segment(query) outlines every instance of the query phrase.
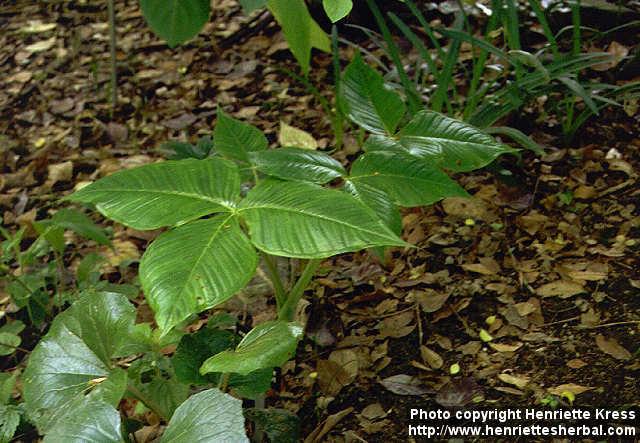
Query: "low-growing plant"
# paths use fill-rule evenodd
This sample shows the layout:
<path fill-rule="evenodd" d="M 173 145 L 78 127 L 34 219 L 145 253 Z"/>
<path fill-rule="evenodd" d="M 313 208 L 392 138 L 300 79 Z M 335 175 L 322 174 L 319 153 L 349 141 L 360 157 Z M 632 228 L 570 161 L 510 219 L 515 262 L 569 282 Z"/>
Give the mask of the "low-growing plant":
<path fill-rule="evenodd" d="M 447 172 L 465 172 L 485 166 L 502 154 L 516 152 L 474 127 L 432 111 L 423 111 L 410 118 L 400 97 L 384 87 L 382 77 L 357 57 L 344 73 L 342 97 L 347 115 L 371 135 L 349 170 L 326 153 L 287 146 L 269 150 L 267 139 L 258 128 L 234 119 L 219 109 L 212 142 L 204 152 L 182 144 L 176 151 L 199 158 L 166 161 L 119 172 L 96 181 L 67 197 L 71 201 L 92 205 L 106 217 L 138 230 L 168 229 L 149 245 L 140 262 L 140 280 L 148 305 L 153 309 L 157 330 L 148 323 L 135 323 L 135 308 L 127 298 L 114 292 L 85 291 L 78 301 L 55 319 L 48 333 L 32 352 L 23 380 L 26 412 L 46 441 L 70 441 L 82 435 L 83 441 L 122 441 L 123 435 L 117 407 L 123 397 L 134 397 L 168 423 L 161 442 L 203 441 L 236 442 L 247 441 L 240 401 L 226 392 L 253 399 L 271 385 L 272 371 L 292 357 L 305 329 L 295 320 L 296 309 L 322 259 L 366 248 L 409 247 L 400 236 L 402 228 L 399 208 L 429 205 L 449 196 L 467 196 L 466 192 Z M 262 260 L 273 285 L 277 319 L 258 324 L 241 337 L 229 328 L 236 321 L 224 316 L 211 316 L 207 327 L 188 335 L 184 329 L 199 313 L 221 305 L 248 284 Z M 301 270 L 294 281 L 283 281 L 275 263 L 277 256 L 301 261 Z M 247 414 L 259 424 L 278 413 L 279 420 L 290 420 L 277 411 L 257 409 Z M 271 441 L 288 441 L 271 427 L 264 428 Z M 166 347 L 177 343 L 173 357 L 165 356 Z M 189 397 L 191 385 L 206 389 Z M 129 421 L 124 434 L 134 431 Z"/>

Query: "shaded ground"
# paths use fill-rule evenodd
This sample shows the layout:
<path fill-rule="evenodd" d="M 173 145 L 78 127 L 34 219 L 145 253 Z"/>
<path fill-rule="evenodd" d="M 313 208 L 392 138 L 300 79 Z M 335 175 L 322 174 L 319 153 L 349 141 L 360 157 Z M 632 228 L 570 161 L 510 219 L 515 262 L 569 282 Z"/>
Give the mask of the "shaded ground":
<path fill-rule="evenodd" d="M 535 124 L 534 138 L 551 149 L 542 159 L 525 152 L 522 162 L 505 158 L 500 166 L 512 172 L 508 177 L 488 170 L 458 177 L 474 200 L 451 199 L 429 208 L 404 213 L 405 238 L 418 248 L 390 251 L 385 264 L 366 253 L 341 256 L 326 262 L 308 294 L 308 339 L 300 346 L 296 361 L 286 365 L 266 401 L 299 414 L 305 436 L 317 432 L 309 441 L 406 441 L 409 408 L 460 407 L 473 404 L 493 408 L 539 405 L 544 402 L 615 408 L 639 407 L 640 243 L 640 137 L 637 118 L 609 109 L 599 118 L 588 122 L 570 145 L 561 142 L 550 118 Z M 301 85 L 281 72 L 280 67 L 296 69 L 273 22 L 260 32 L 237 32 L 260 19 L 243 18 L 235 1 L 218 1 L 214 18 L 200 38 L 185 47 L 169 50 L 146 30 L 134 1 L 118 2 L 120 103 L 112 116 L 108 100 L 108 60 L 106 10 L 92 3 L 50 2 L 45 5 L 16 1 L 0 6 L 0 75 L 5 85 L 0 91 L 0 207 L 6 227 L 27 226 L 60 206 L 58 199 L 79 183 L 163 157 L 156 149 L 170 137 L 192 141 L 211 132 L 217 106 L 262 128 L 274 142 L 280 120 L 312 133 L 323 149 L 331 146 L 330 126 L 320 107 Z M 113 265 L 127 258 L 139 258 L 150 236 L 114 225 L 115 253 L 104 250 Z M 261 299 L 246 294 L 233 308 L 246 311 L 247 321 L 268 319 L 275 311 Z M 317 55 L 313 75 L 325 83 L 331 63 L 328 55 Z M 84 244 L 68 253 L 70 263 L 96 246 Z M 122 275 L 113 267 L 105 278 L 131 279 L 135 265 Z M 357 146 L 349 138 L 346 149 L 336 155 L 345 162 Z M 449 368 L 456 363 L 461 370 L 454 376 Z"/>

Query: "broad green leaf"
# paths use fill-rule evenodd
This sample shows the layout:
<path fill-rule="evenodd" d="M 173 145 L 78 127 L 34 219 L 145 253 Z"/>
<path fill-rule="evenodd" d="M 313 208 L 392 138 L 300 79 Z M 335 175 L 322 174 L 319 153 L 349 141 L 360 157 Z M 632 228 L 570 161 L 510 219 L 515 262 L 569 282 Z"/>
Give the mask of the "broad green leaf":
<path fill-rule="evenodd" d="M 296 147 L 311 150 L 315 150 L 318 148 L 318 144 L 311 134 L 301 129 L 289 125 L 282 120 L 280 123 L 280 129 L 278 135 L 278 142 L 283 147 Z"/>
<path fill-rule="evenodd" d="M 268 146 L 268 142 L 264 134 L 258 128 L 231 117 L 218 107 L 217 116 L 217 122 L 214 131 L 214 136 L 215 150 L 224 156 L 233 159 L 245 162 L 249 162 L 248 153 L 256 151 L 261 151 L 266 150 Z"/>
<path fill-rule="evenodd" d="M 235 217 L 225 214 L 208 219 L 191 222 L 164 233 L 154 241 L 144 254 L 140 266 L 140 279 L 149 304 L 156 314 L 156 321 L 161 330 L 165 333 L 192 314 L 199 312 L 224 302 L 245 286 L 253 275 L 257 266 L 258 258 L 254 248 L 241 230 Z"/>
<path fill-rule="evenodd" d="M 0 405 L 6 405 L 9 401 L 12 396 L 13 390 L 15 386 L 17 380 L 21 370 L 15 370 L 12 372 L 4 372 L 0 373 Z"/>
<path fill-rule="evenodd" d="M 431 111 L 421 111 L 399 132 L 399 143 L 407 149 L 411 154 L 428 160 L 443 168 L 458 172 L 471 171 L 485 166 L 501 155 L 507 153 L 513 153 L 518 151 L 499 143 L 494 139 L 480 130 L 466 123 L 445 116 L 439 113 Z"/>
<path fill-rule="evenodd" d="M 179 382 L 175 376 L 174 371 L 169 358 L 160 354 L 149 352 L 131 365 L 128 371 L 130 382 L 143 396 L 137 398 L 164 419 L 169 420 L 178 406 L 186 400 L 189 394 L 189 385 Z M 130 393 L 136 398 L 136 392 Z"/>
<path fill-rule="evenodd" d="M 442 171 L 426 162 L 405 153 L 375 151 L 363 154 L 353 163 L 349 179 L 357 188 L 363 184 L 385 191 L 396 204 L 406 207 L 422 206 L 431 204 L 447 197 L 460 196 L 468 196 L 465 190 Z"/>
<path fill-rule="evenodd" d="M 349 14 L 353 6 L 352 0 L 323 0 L 323 6 L 326 13 L 330 20 L 335 23 Z"/>
<path fill-rule="evenodd" d="M 340 163 L 328 155 L 322 152 L 296 148 L 281 148 L 279 149 L 251 153 L 250 157 L 252 162 L 258 170 L 268 175 L 286 180 L 301 181 L 323 184 L 346 175 L 346 171 Z"/>
<path fill-rule="evenodd" d="M 151 28 L 156 34 L 167 42 L 170 47 L 174 47 L 187 41 L 194 37 L 198 34 L 209 19 L 210 13 L 210 0 L 140 0 L 140 5 L 145 19 Z"/>
<path fill-rule="evenodd" d="M 229 331 L 215 329 L 203 328 L 196 332 L 183 336 L 171 360 L 178 380 L 183 383 L 194 384 L 198 384 L 217 383 L 218 377 L 211 377 L 211 374 L 204 376 L 200 374 L 199 369 L 203 362 L 209 357 L 234 347 L 236 342 L 234 334 Z"/>
<path fill-rule="evenodd" d="M 268 0 L 267 6 L 281 27 L 284 35 L 294 56 L 298 61 L 304 74 L 308 74 L 312 48 L 316 48 L 325 52 L 330 52 L 330 41 L 328 37 L 311 16 L 304 1 L 305 0 Z"/>
<path fill-rule="evenodd" d="M 110 358 L 127 338 L 135 318 L 135 309 L 123 295 L 108 293 L 89 293 L 84 295 L 68 309 L 55 319 L 49 331 L 32 352 L 23 378 L 25 403 L 28 413 L 41 432 L 44 432 L 66 413 L 73 402 L 87 395 L 96 400 L 106 401 L 115 406 L 123 395 L 126 384 L 126 373 L 120 369 L 112 369 Z"/>
<path fill-rule="evenodd" d="M 297 345 L 303 334 L 303 328 L 296 323 L 290 323 L 283 321 L 269 321 L 260 324 L 251 330 L 238 345 L 234 351 L 225 351 L 215 355 L 206 360 L 200 369 L 200 374 L 206 374 L 212 372 L 231 372 L 245 375 L 260 369 L 278 367 L 285 363 L 295 352 Z"/>
<path fill-rule="evenodd" d="M 298 416 L 284 409 L 268 408 L 265 409 L 251 408 L 245 410 L 245 416 L 256 424 L 257 427 L 265 432 L 271 442 L 286 443 L 296 443 L 300 441 L 300 421 Z"/>
<path fill-rule="evenodd" d="M 251 240 L 259 249 L 274 255 L 302 258 L 322 258 L 345 252 L 350 252 L 374 246 L 405 246 L 404 242 L 393 233 L 375 214 L 372 210 L 347 193 L 301 182 L 296 183 L 268 180 L 262 182 L 250 191 L 240 205 L 240 214 L 245 220 L 249 228 Z"/>
<path fill-rule="evenodd" d="M 12 405 L 0 405 L 0 443 L 8 443 L 13 440 L 13 437 L 19 424 L 22 413 L 19 407 Z"/>
<path fill-rule="evenodd" d="M 124 442 L 121 432 L 120 414 L 113 406 L 105 402 L 84 398 L 73 403 L 68 413 L 58 419 L 51 429 L 45 434 L 44 443 L 115 443 Z"/>
<path fill-rule="evenodd" d="M 378 216 L 396 235 L 400 235 L 402 231 L 402 218 L 399 210 L 389 195 L 381 189 L 367 184 L 363 182 L 358 183 L 350 181 L 345 181 L 345 189 L 355 197 L 375 212 Z"/>
<path fill-rule="evenodd" d="M 265 7 L 267 3 L 267 0 L 240 0 L 240 3 L 242 7 L 245 14 L 249 14 L 255 10 Z"/>
<path fill-rule="evenodd" d="M 82 236 L 103 245 L 109 245 L 110 241 L 104 230 L 97 225 L 86 215 L 78 211 L 70 209 L 61 209 L 55 213 L 51 219 L 54 225 L 73 231 Z"/>
<path fill-rule="evenodd" d="M 395 92 L 388 90 L 385 86 L 383 77 L 372 68 L 365 63 L 360 55 L 358 53 L 347 67 L 343 75 L 342 87 L 343 101 L 347 109 L 347 114 L 351 120 L 363 128 L 375 134 L 394 134 L 398 125 L 405 113 L 406 108 L 401 98 Z"/>
<path fill-rule="evenodd" d="M 4 356 L 13 354 L 16 350 L 16 349 L 21 343 L 21 339 L 18 335 L 11 333 L 4 332 L 0 332 L 0 356 Z"/>
<path fill-rule="evenodd" d="M 210 373 L 203 376 L 199 372 L 201 365 L 211 356 L 235 347 L 237 343 L 236 336 L 228 331 L 206 327 L 194 333 L 183 336 L 171 360 L 177 379 L 182 383 L 202 385 L 211 384 L 216 385 L 220 382 L 221 373 Z M 265 368 L 245 375 L 231 374 L 228 380 L 228 386 L 245 398 L 251 398 L 266 391 L 271 385 L 273 368 Z"/>
<path fill-rule="evenodd" d="M 121 171 L 101 179 L 85 187 L 68 197 L 72 201 L 95 204 L 97 209 L 105 216 L 123 224 L 141 230 L 148 230 L 174 225 L 216 212 L 230 211 L 239 193 L 239 177 L 237 169 L 232 163 L 221 159 L 213 159 L 201 160 L 189 159 L 151 164 L 128 170 Z"/>
<path fill-rule="evenodd" d="M 250 443 L 245 433 L 244 418 L 242 411 L 242 401 L 235 398 L 216 389 L 210 389 L 191 396 L 176 410 L 160 440 L 161 443 L 210 443 L 214 442 L 235 443 Z"/>

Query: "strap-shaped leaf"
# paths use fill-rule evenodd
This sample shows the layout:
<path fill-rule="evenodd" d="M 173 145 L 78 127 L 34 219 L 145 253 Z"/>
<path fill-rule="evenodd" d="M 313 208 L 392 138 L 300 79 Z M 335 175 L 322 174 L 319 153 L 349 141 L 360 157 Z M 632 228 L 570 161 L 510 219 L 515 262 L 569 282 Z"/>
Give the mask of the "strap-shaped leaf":
<path fill-rule="evenodd" d="M 268 142 L 264 134 L 256 127 L 231 117 L 218 107 L 216 125 L 214 131 L 214 136 L 215 150 L 220 153 L 225 157 L 249 163 L 248 153 L 256 151 L 261 151 L 266 150 L 268 146 Z"/>
<path fill-rule="evenodd" d="M 375 246 L 405 246 L 404 242 L 399 238 L 377 217 L 373 211 L 349 194 L 335 190 L 327 189 L 312 184 L 267 180 L 256 186 L 241 203 L 240 212 L 249 227 L 251 240 L 259 249 L 274 255 L 302 258 L 323 258 L 340 253 L 354 251 Z"/>
<path fill-rule="evenodd" d="M 85 187 L 68 197 L 70 200 L 86 203 L 93 203 L 104 216 L 136 229 L 149 230 L 173 225 L 212 213 L 229 211 L 238 195 L 240 179 L 236 166 L 231 162 L 220 159 L 209 159 L 203 160 L 187 159 L 152 164 L 118 172 L 97 181 Z"/>
<path fill-rule="evenodd" d="M 58 419 L 54 425 L 44 438 L 44 443 L 117 443 L 125 441 L 122 439 L 120 414 L 113 406 L 105 402 L 84 398 L 73 403 L 69 408 L 69 412 Z"/>
<path fill-rule="evenodd" d="M 252 162 L 259 171 L 271 176 L 286 180 L 301 181 L 323 184 L 340 177 L 346 175 L 346 171 L 340 163 L 325 153 L 306 149 L 296 148 L 280 148 L 280 149 L 251 153 L 250 156 Z"/>
<path fill-rule="evenodd" d="M 222 214 L 212 218 L 188 223 L 163 234 L 152 243 L 143 256 L 140 267 L 140 279 L 148 301 L 156 315 L 156 320 L 161 330 L 166 332 L 190 315 L 219 304 L 225 301 L 246 285 L 255 271 L 258 259 L 254 248 L 241 230 L 234 216 Z"/>
<path fill-rule="evenodd" d="M 330 52 L 330 42 L 328 37 L 312 17 L 308 10 L 304 0 L 267 0 L 267 6 L 281 27 L 285 37 L 293 54 L 299 63 L 304 74 L 308 74 L 311 56 L 311 49 L 316 48 L 322 51 Z"/>
<path fill-rule="evenodd" d="M 192 396 L 176 409 L 160 441 L 162 443 L 248 443 L 250 439 L 246 437 L 242 407 L 242 401 L 235 398 L 216 389 L 211 389 L 199 393 Z"/>
<path fill-rule="evenodd" d="M 210 0 L 140 0 L 140 5 L 145 19 L 153 31 L 159 36 L 167 42 L 170 47 L 176 46 L 189 40 L 197 35 L 209 19 L 210 11 Z"/>
<path fill-rule="evenodd" d="M 376 134 L 385 134 L 393 135 L 406 110 L 405 106 L 401 98 L 394 92 L 386 89 L 383 77 L 372 68 L 365 63 L 360 55 L 356 55 L 345 71 L 342 86 L 343 99 L 347 107 L 347 113 L 350 119 L 365 129 Z"/>
<path fill-rule="evenodd" d="M 282 321 L 269 321 L 260 324 L 251 330 L 238 345 L 234 351 L 224 351 L 211 357 L 204 362 L 200 369 L 201 374 L 213 372 L 231 372 L 245 375 L 260 369 L 278 367 L 285 363 L 295 352 L 297 345 L 303 334 L 303 329 L 299 324 Z"/>
<path fill-rule="evenodd" d="M 445 116 L 439 113 L 431 111 L 421 111 L 399 132 L 399 142 L 413 155 L 434 161 L 441 167 L 452 171 L 461 172 L 469 171 L 483 167 L 490 163 L 499 156 L 506 153 L 514 153 L 516 150 L 498 142 L 490 136 L 468 124 Z"/>
<path fill-rule="evenodd" d="M 396 204 L 406 207 L 429 205 L 446 197 L 459 196 L 468 196 L 465 190 L 437 167 L 431 166 L 426 162 L 405 153 L 375 151 L 366 153 L 359 157 L 352 166 L 350 180 L 356 187 L 363 184 L 385 191 Z"/>
<path fill-rule="evenodd" d="M 87 395 L 94 400 L 105 401 L 114 406 L 118 404 L 126 388 L 126 373 L 120 369 L 111 369 L 109 360 L 127 339 L 135 319 L 135 309 L 124 296 L 112 293 L 87 293 L 54 320 L 50 330 L 32 352 L 24 377 L 24 397 L 27 411 L 41 432 L 45 432 L 70 410 L 72 404 Z"/>

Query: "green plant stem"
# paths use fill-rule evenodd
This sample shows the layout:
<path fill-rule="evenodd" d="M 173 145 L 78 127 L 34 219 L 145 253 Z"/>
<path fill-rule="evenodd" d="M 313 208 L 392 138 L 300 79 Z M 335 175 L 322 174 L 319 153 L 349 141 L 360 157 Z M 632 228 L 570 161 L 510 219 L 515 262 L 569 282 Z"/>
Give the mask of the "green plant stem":
<path fill-rule="evenodd" d="M 218 389 L 221 391 L 225 392 L 227 391 L 230 375 L 230 373 L 226 372 L 221 375 L 220 380 L 218 384 Z"/>
<path fill-rule="evenodd" d="M 282 320 L 289 321 L 293 320 L 298 303 L 320 264 L 320 259 L 310 259 L 307 263 L 296 283 L 289 293 L 285 302 L 281 309 L 278 312 L 278 318 Z"/>
<path fill-rule="evenodd" d="M 142 402 L 162 419 L 168 422 L 170 417 L 166 417 L 160 412 L 161 410 L 157 404 L 148 398 L 145 394 L 132 384 L 128 384 L 127 389 L 135 398 Z"/>
<path fill-rule="evenodd" d="M 572 41 L 573 39 L 572 52 L 575 57 L 580 54 L 581 48 L 581 29 L 580 4 L 580 0 L 574 0 L 576 1 L 570 2 L 572 14 Z"/>
<path fill-rule="evenodd" d="M 333 115 L 333 129 L 335 141 L 335 147 L 338 151 L 342 148 L 344 131 L 344 121 L 345 119 L 340 100 L 341 94 L 341 72 L 337 28 L 334 24 L 332 27 L 331 39 L 332 45 L 332 61 L 334 73 L 334 85 L 335 107 L 335 112 Z"/>
<path fill-rule="evenodd" d="M 274 257 L 273 257 L 265 253 L 263 257 L 265 263 L 270 277 L 274 287 L 277 308 L 280 309 L 283 305 L 286 299 L 286 292 L 281 278 L 277 268 L 277 264 L 273 261 Z"/>
<path fill-rule="evenodd" d="M 111 96 L 111 112 L 113 116 L 117 103 L 117 74 L 116 43 L 116 34 L 115 11 L 114 0 L 108 0 L 108 10 L 109 32 L 110 52 L 111 74 L 110 80 Z"/>

